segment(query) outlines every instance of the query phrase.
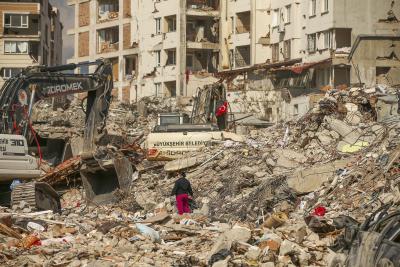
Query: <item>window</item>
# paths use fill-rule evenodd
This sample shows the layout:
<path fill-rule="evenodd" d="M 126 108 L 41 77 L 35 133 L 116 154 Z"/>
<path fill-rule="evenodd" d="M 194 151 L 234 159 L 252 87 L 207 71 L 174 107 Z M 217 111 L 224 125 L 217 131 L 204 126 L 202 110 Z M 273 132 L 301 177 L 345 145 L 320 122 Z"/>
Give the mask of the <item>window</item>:
<path fill-rule="evenodd" d="M 186 59 L 186 65 L 188 68 L 192 68 L 193 66 L 193 55 L 189 54 L 187 54 Z"/>
<path fill-rule="evenodd" d="M 155 19 L 156 27 L 156 34 L 161 34 L 161 18 L 157 18 Z"/>
<path fill-rule="evenodd" d="M 331 49 L 332 47 L 332 33 L 331 31 L 327 31 L 323 33 L 324 43 L 324 49 Z"/>
<path fill-rule="evenodd" d="M 277 44 L 273 44 L 272 47 L 272 61 L 275 62 L 279 61 L 279 43 Z"/>
<path fill-rule="evenodd" d="M 316 14 L 316 0 L 310 0 L 310 16 L 315 16 Z"/>
<path fill-rule="evenodd" d="M 176 17 L 169 19 L 168 20 L 168 32 L 175 32 L 176 30 Z"/>
<path fill-rule="evenodd" d="M 274 11 L 273 9 L 272 20 L 272 27 L 277 27 L 279 24 L 279 9 L 275 9 Z"/>
<path fill-rule="evenodd" d="M 101 16 L 110 12 L 118 12 L 119 10 L 118 0 L 114 3 L 104 3 L 99 5 L 99 13 Z"/>
<path fill-rule="evenodd" d="M 28 54 L 28 42 L 26 41 L 5 41 L 4 44 L 4 50 L 5 54 Z"/>
<path fill-rule="evenodd" d="M 136 76 L 136 57 L 134 56 L 126 56 L 125 59 L 125 76 L 127 80 L 131 79 Z"/>
<path fill-rule="evenodd" d="M 231 19 L 231 33 L 234 33 L 235 26 L 234 17 L 233 16 L 229 19 Z"/>
<path fill-rule="evenodd" d="M 176 65 L 176 51 L 174 50 L 168 50 L 167 54 L 168 56 L 167 61 L 167 65 Z"/>
<path fill-rule="evenodd" d="M 285 60 L 289 60 L 291 57 L 291 40 L 287 40 L 285 41 L 284 42 L 284 58 Z"/>
<path fill-rule="evenodd" d="M 2 75 L 3 79 L 8 79 L 13 77 L 19 74 L 22 70 L 21 68 L 3 68 L 3 70 Z"/>
<path fill-rule="evenodd" d="M 161 96 L 161 83 L 155 83 L 155 96 Z"/>
<path fill-rule="evenodd" d="M 161 51 L 159 50 L 157 51 L 155 51 L 156 57 L 156 66 L 159 67 L 161 66 Z"/>
<path fill-rule="evenodd" d="M 28 28 L 28 15 L 18 14 L 5 14 L 4 23 L 5 28 Z"/>
<path fill-rule="evenodd" d="M 321 8 L 322 13 L 327 13 L 329 10 L 329 0 L 322 0 L 322 10 Z"/>
<path fill-rule="evenodd" d="M 316 34 L 312 34 L 308 35 L 308 52 L 312 53 L 316 51 Z"/>
<path fill-rule="evenodd" d="M 291 21 L 291 5 L 289 5 L 285 7 L 285 11 L 284 22 L 286 23 L 290 23 Z"/>

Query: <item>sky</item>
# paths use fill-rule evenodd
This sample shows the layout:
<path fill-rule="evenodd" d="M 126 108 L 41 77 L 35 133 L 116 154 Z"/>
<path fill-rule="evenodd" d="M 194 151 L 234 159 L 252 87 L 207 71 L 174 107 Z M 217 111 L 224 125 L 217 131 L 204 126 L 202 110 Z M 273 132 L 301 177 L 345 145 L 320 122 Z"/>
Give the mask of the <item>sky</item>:
<path fill-rule="evenodd" d="M 67 0 L 50 0 L 50 3 L 54 6 L 60 9 L 61 21 L 64 26 L 63 33 L 63 63 L 66 63 L 67 59 L 71 58 L 73 57 L 74 49 L 74 41 L 73 36 L 68 36 L 67 33 L 68 29 L 69 29 L 73 28 L 74 24 L 74 8 L 67 5 Z"/>

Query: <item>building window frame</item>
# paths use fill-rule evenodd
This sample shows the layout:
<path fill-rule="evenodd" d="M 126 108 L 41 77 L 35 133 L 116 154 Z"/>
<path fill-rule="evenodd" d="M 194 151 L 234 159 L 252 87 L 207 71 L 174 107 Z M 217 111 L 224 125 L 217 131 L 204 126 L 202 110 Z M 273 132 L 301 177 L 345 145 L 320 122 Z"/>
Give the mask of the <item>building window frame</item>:
<path fill-rule="evenodd" d="M 317 5 L 317 1 L 315 0 L 310 0 L 309 2 L 310 6 L 309 11 L 309 17 L 315 17 L 316 15 Z"/>
<path fill-rule="evenodd" d="M 278 62 L 279 60 L 279 43 L 275 43 L 277 44 L 273 44 L 271 45 L 272 51 L 272 62 Z"/>
<path fill-rule="evenodd" d="M 162 33 L 161 26 L 161 18 L 155 18 L 155 34 L 158 35 Z"/>
<path fill-rule="evenodd" d="M 155 51 L 156 63 L 156 67 L 161 67 L 161 50 L 157 50 Z"/>
<path fill-rule="evenodd" d="M 162 86 L 161 82 L 156 82 L 158 83 L 154 83 L 155 87 L 155 96 L 157 97 L 162 95 Z"/>
<path fill-rule="evenodd" d="M 6 28 L 29 28 L 29 14 L 19 13 L 4 13 L 3 24 L 5 29 Z M 13 25 L 13 18 L 11 18 L 15 16 L 20 16 L 20 25 Z M 9 16 L 8 21 L 6 23 L 8 15 Z"/>
<path fill-rule="evenodd" d="M 324 31 L 323 33 L 324 49 L 332 49 L 333 47 L 332 41 L 333 37 L 332 31 Z"/>
<path fill-rule="evenodd" d="M 315 53 L 317 50 L 317 37 L 316 33 L 312 33 L 314 34 L 308 34 L 307 37 L 307 49 L 309 53 Z"/>
<path fill-rule="evenodd" d="M 321 10 L 321 14 L 324 14 L 329 13 L 329 0 L 320 0 L 322 1 Z"/>
<path fill-rule="evenodd" d="M 272 12 L 272 28 L 275 28 L 279 26 L 279 17 L 280 17 L 279 13 L 279 9 L 274 9 Z"/>
<path fill-rule="evenodd" d="M 171 66 L 176 65 L 176 50 L 174 49 L 170 49 L 172 50 L 167 50 L 167 66 Z"/>
<path fill-rule="evenodd" d="M 284 23 L 286 24 L 290 24 L 291 22 L 291 5 L 287 5 L 285 6 Z"/>
<path fill-rule="evenodd" d="M 22 71 L 22 68 L 3 68 L 1 74 L 2 78 L 5 80 L 9 79 L 13 77 Z M 15 71 L 14 73 L 12 72 Z"/>
<path fill-rule="evenodd" d="M 5 41 L 4 42 L 4 54 L 29 54 L 29 42 L 27 41 L 16 41 L 12 40 L 8 41 L 9 40 Z M 24 48 L 19 45 L 20 44 L 22 44 L 25 43 L 26 47 Z M 13 50 L 13 45 L 11 44 L 14 44 L 15 51 L 11 51 Z"/>
<path fill-rule="evenodd" d="M 283 52 L 284 60 L 290 60 L 291 56 L 291 40 L 289 39 L 290 40 L 286 40 L 284 41 L 284 45 Z"/>
<path fill-rule="evenodd" d="M 177 21 L 176 16 L 173 16 L 173 18 L 169 18 L 168 21 L 168 32 L 176 32 L 177 28 Z"/>

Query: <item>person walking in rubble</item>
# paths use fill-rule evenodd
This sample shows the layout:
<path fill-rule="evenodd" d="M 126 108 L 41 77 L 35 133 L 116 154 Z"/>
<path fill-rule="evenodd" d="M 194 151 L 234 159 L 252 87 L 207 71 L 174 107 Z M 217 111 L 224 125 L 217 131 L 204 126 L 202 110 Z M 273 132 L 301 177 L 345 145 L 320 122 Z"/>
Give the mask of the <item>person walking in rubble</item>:
<path fill-rule="evenodd" d="M 192 199 L 193 193 L 192 188 L 190 183 L 186 178 L 186 174 L 184 173 L 180 173 L 179 175 L 179 179 L 176 181 L 173 189 L 171 195 L 176 197 L 176 205 L 179 215 L 181 215 L 185 213 L 191 213 L 190 207 L 189 204 L 189 200 Z"/>
<path fill-rule="evenodd" d="M 220 130 L 222 131 L 226 129 L 226 119 L 228 111 L 228 102 L 226 101 L 220 101 L 217 106 L 215 114 L 217 119 L 217 124 Z"/>

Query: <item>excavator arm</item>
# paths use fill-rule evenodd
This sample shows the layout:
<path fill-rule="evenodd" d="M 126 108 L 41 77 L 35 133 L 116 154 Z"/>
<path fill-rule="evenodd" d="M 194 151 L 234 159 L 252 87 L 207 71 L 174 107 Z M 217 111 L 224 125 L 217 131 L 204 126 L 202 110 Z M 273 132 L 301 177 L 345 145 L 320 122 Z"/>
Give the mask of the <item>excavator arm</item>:
<path fill-rule="evenodd" d="M 10 181 L 16 178 L 32 179 L 38 178 L 40 171 L 33 157 L 29 155 L 26 139 L 30 139 L 35 134 L 30 121 L 33 107 L 36 102 L 43 99 L 65 95 L 87 92 L 87 103 L 84 130 L 83 148 L 81 154 L 81 167 L 80 171 L 87 198 L 93 201 L 98 198 L 100 202 L 115 199 L 112 192 L 118 188 L 127 188 L 127 182 L 133 173 L 131 163 L 125 158 L 100 159 L 96 157 L 96 142 L 103 131 L 111 99 L 111 93 L 113 86 L 112 67 L 108 60 L 100 60 L 92 63 L 72 64 L 53 67 L 36 66 L 27 68 L 15 77 L 7 80 L 0 92 L 0 181 Z M 57 194 L 47 183 L 35 182 L 25 183 L 15 187 L 11 194 L 11 204 L 17 204 L 24 201 L 39 209 L 60 209 L 60 202 Z M 74 70 L 85 65 L 96 65 L 96 70 L 90 74 L 73 74 Z"/>
<path fill-rule="evenodd" d="M 92 63 L 70 64 L 52 67 L 38 66 L 28 67 L 15 77 L 7 80 L 0 92 L 0 106 L 2 107 L 0 111 L 0 133 L 5 134 L 15 134 L 22 135 L 29 139 L 30 118 L 34 104 L 38 101 L 43 99 L 65 95 L 88 92 L 84 135 L 84 142 L 83 155 L 89 155 L 94 149 L 95 142 L 97 135 L 101 133 L 104 127 L 111 97 L 111 92 L 113 87 L 112 70 L 111 64 L 106 60 L 100 60 Z M 71 72 L 84 65 L 96 65 L 96 70 L 90 74 L 76 74 Z"/>

